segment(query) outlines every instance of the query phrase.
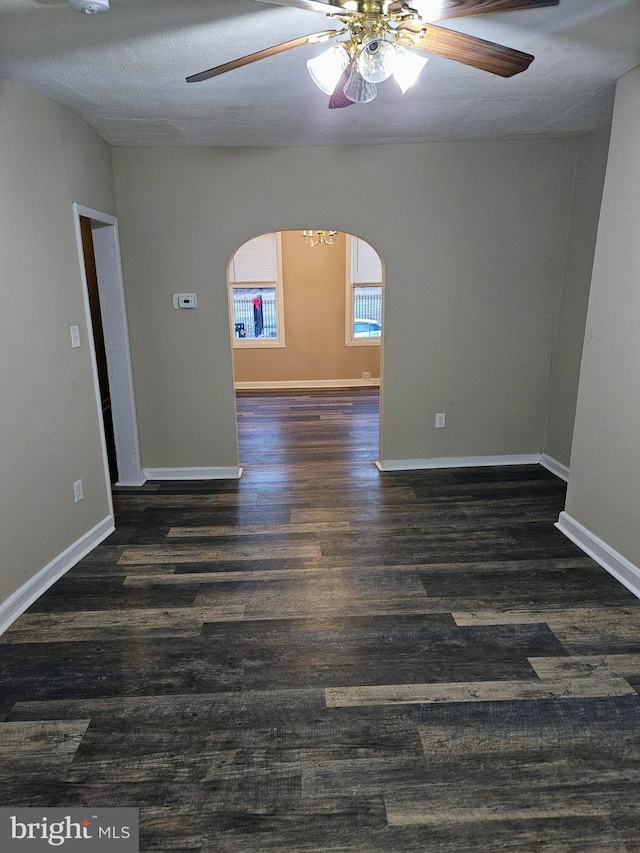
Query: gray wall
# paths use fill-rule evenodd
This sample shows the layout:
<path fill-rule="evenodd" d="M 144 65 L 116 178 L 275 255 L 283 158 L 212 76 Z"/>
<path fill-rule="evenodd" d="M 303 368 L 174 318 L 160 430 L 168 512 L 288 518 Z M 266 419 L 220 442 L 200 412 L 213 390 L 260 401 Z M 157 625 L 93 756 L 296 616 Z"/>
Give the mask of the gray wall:
<path fill-rule="evenodd" d="M 579 388 L 566 510 L 576 520 L 637 566 L 640 562 L 640 186 L 640 170 L 638 166 L 638 141 L 640 137 L 640 67 L 618 82 L 608 162 L 595 255 Z"/>
<path fill-rule="evenodd" d="M 74 200 L 105 212 L 115 212 L 109 148 L 84 122 L 66 109 L 0 78 L 0 240 L 2 309 L 0 313 L 0 517 L 0 602 L 109 514 L 78 257 L 71 206 Z M 82 348 L 71 350 L 70 325 L 80 325 Z M 83 478 L 85 500 L 74 504 L 73 481 Z"/>
<path fill-rule="evenodd" d="M 386 331 L 383 352 L 382 459 L 400 459 L 541 452 L 544 443 L 551 358 L 563 271 L 577 143 L 572 140 L 538 140 L 319 149 L 115 149 L 113 153 L 144 467 L 235 465 L 237 460 L 226 285 L 227 261 L 237 246 L 252 236 L 269 230 L 326 227 L 358 234 L 373 244 L 384 258 L 386 278 Z M 176 312 L 171 307 L 172 291 L 197 291 L 199 309 L 194 312 Z M 434 430 L 435 412 L 447 413 L 447 429 Z"/>
<path fill-rule="evenodd" d="M 548 423 L 543 451 L 566 467 L 570 461 L 580 369 L 596 239 L 609 143 L 610 127 L 580 138 L 576 154 L 574 190 L 561 300 L 550 382 Z"/>
<path fill-rule="evenodd" d="M 383 459 L 540 452 L 544 440 L 551 360 L 571 212 L 586 216 L 596 185 L 588 186 L 589 165 L 600 161 L 604 140 L 580 142 L 579 159 L 586 182 L 571 206 L 577 141 L 548 140 L 314 149 L 118 149 L 113 152 L 144 466 L 151 467 L 236 465 L 237 456 L 226 282 L 227 261 L 238 245 L 253 235 L 274 229 L 325 227 L 357 233 L 377 246 L 386 264 L 386 339 L 384 348 Z M 73 200 L 106 213 L 116 213 L 110 149 L 79 117 L 43 98 L 0 79 L 0 241 L 2 249 L 0 452 L 0 602 L 109 514 L 72 210 Z M 595 332 L 585 351 L 582 425 L 569 497 L 585 523 L 620 540 L 601 507 L 581 509 L 591 483 L 591 413 L 600 393 L 589 360 L 600 356 L 599 324 L 606 328 L 606 344 L 616 352 L 630 337 L 611 338 L 609 310 L 595 299 Z M 625 323 L 631 324 L 634 291 L 630 281 L 634 240 L 629 240 L 619 281 Z M 587 260 L 581 223 L 569 243 L 565 280 Z M 633 161 L 633 135 L 619 120 L 617 148 L 628 172 Z M 196 290 L 200 308 L 193 313 L 172 310 L 172 292 Z M 610 275 L 611 253 L 605 241 L 600 260 L 600 290 Z M 622 389 L 638 392 L 625 350 Z M 69 326 L 80 325 L 83 347 L 71 350 Z M 75 505 L 71 483 L 82 477 L 86 499 Z M 435 411 L 448 413 L 446 430 L 433 430 Z M 633 219 L 635 195 L 627 191 L 625 214 Z M 608 241 L 617 244 L 617 225 L 610 224 Z M 617 208 L 609 200 L 609 220 Z M 605 358 L 605 375 L 614 372 Z M 574 329 L 572 352 L 580 334 Z"/>

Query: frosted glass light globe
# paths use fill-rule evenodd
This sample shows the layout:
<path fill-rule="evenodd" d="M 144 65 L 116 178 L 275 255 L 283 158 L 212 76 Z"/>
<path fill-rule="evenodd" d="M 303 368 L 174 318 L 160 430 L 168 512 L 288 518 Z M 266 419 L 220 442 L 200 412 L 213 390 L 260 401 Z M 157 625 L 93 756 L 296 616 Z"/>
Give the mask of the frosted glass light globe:
<path fill-rule="evenodd" d="M 357 103 L 366 103 L 371 101 L 376 97 L 377 91 L 376 86 L 362 77 L 355 65 L 343 90 L 344 94 L 350 101 Z"/>
<path fill-rule="evenodd" d="M 382 82 L 387 79 L 393 74 L 397 59 L 396 49 L 392 43 L 380 39 L 374 38 L 364 43 L 357 64 L 360 75 L 369 82 L 374 83 Z"/>
<path fill-rule="evenodd" d="M 318 87 L 328 95 L 332 94 L 341 75 L 349 63 L 349 55 L 347 51 L 341 44 L 333 46 L 318 56 L 307 61 L 307 67 L 310 75 Z"/>
<path fill-rule="evenodd" d="M 427 62 L 429 58 L 420 56 L 408 50 L 401 46 L 396 46 L 397 62 L 394 71 L 394 78 L 400 87 L 403 94 L 414 84 Z"/>

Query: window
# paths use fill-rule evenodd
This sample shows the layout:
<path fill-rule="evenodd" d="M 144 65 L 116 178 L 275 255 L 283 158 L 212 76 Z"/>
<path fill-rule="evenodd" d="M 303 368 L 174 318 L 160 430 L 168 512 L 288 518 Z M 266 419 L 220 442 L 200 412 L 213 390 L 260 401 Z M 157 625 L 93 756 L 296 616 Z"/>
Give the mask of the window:
<path fill-rule="evenodd" d="M 351 235 L 349 239 L 349 248 L 347 260 L 347 301 L 346 324 L 346 346 L 374 345 L 380 345 L 382 334 L 382 265 L 379 255 L 369 244 L 357 237 Z"/>
<path fill-rule="evenodd" d="M 233 256 L 229 265 L 229 299 L 233 347 L 284 347 L 284 318 L 283 309 L 280 234 L 268 233 L 254 238 L 241 246 Z"/>

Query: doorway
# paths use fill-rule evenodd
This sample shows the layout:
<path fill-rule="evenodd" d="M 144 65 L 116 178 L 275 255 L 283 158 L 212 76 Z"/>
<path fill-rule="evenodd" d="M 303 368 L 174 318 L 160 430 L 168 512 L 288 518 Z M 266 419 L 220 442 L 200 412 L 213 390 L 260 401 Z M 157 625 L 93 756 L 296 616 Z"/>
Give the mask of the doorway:
<path fill-rule="evenodd" d="M 95 352 L 100 398 L 100 407 L 104 428 L 108 468 L 112 487 L 118 480 L 118 471 L 110 392 L 101 308 L 100 303 L 91 221 L 88 217 L 80 216 L 80 224 L 85 271 Z"/>
<path fill-rule="evenodd" d="M 117 222 L 114 217 L 74 203 L 73 208 L 78 252 L 83 283 L 86 317 L 98 410 L 101 427 L 106 484 L 139 486 L 144 483 L 140 465 L 138 436 L 126 312 L 119 249 Z"/>
<path fill-rule="evenodd" d="M 238 248 L 230 260 L 228 285 L 240 461 L 244 465 L 256 461 L 267 449 L 266 442 L 252 443 L 249 438 L 258 423 L 278 437 L 284 453 L 286 442 L 293 457 L 303 460 L 307 440 L 317 447 L 322 437 L 300 427 L 306 417 L 308 427 L 316 419 L 328 442 L 326 452 L 334 459 L 376 459 L 379 451 L 379 395 L 383 325 L 383 265 L 379 254 L 365 241 L 349 233 L 321 232 L 331 235 L 331 242 L 307 241 L 302 230 L 290 230 L 259 235 Z M 268 442 L 270 457 L 279 456 L 275 441 Z M 344 453 L 338 450 L 341 433 L 344 437 Z M 363 417 L 363 433 L 357 419 Z"/>

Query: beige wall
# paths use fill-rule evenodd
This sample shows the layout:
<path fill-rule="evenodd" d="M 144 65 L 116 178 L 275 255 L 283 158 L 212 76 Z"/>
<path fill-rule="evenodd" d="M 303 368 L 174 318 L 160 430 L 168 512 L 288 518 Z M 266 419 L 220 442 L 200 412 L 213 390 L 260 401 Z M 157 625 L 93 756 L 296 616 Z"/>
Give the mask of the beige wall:
<path fill-rule="evenodd" d="M 585 223 L 596 188 L 586 180 L 591 167 L 597 172 L 604 146 L 604 135 L 583 142 L 548 140 L 315 149 L 220 149 L 118 149 L 113 152 L 144 466 L 152 467 L 236 465 L 237 459 L 232 366 L 226 286 L 227 260 L 240 243 L 261 232 L 296 228 L 308 222 L 358 234 L 376 246 L 385 261 L 387 287 L 385 311 L 386 335 L 382 416 L 385 459 L 539 452 L 544 438 L 551 354 L 565 257 L 576 155 L 585 183 L 577 181 L 573 215 Z M 2 249 L 0 453 L 0 602 L 108 515 L 108 505 L 72 211 L 73 200 L 106 213 L 116 213 L 109 147 L 75 115 L 39 96 L 0 79 L 0 238 Z M 573 515 L 637 563 L 638 402 L 637 305 L 639 190 L 635 167 L 640 81 L 636 72 L 620 84 L 583 363 L 568 505 Z M 567 271 L 587 263 L 588 241 L 570 237 Z M 172 292 L 196 290 L 199 310 L 182 313 L 171 308 Z M 551 395 L 571 386 L 570 371 L 560 383 L 557 359 Z M 70 349 L 69 325 L 80 325 L 83 347 Z M 82 477 L 86 499 L 75 505 L 71 483 Z M 447 412 L 447 429 L 433 431 L 435 411 Z M 572 353 L 580 337 L 575 326 Z"/>
<path fill-rule="evenodd" d="M 0 238 L 2 309 L 0 313 L 0 362 L 3 371 L 0 386 L 0 603 L 109 514 L 81 280 L 72 211 L 74 201 L 107 213 L 116 213 L 109 148 L 78 116 L 47 100 L 0 78 Z M 83 479 L 85 500 L 74 504 L 73 481 Z M 82 347 L 71 349 L 70 326 L 79 324 Z"/>
<path fill-rule="evenodd" d="M 638 141 L 640 137 L 640 69 L 636 69 L 618 82 L 608 162 L 595 255 L 578 397 L 566 510 L 572 517 L 634 564 L 640 566 L 640 309 L 640 171 L 638 167 Z"/>
<path fill-rule="evenodd" d="M 606 168 L 610 131 L 609 127 L 580 139 L 576 153 L 574 190 L 561 299 L 550 383 L 549 415 L 543 451 L 564 466 L 569 466 L 588 302 L 599 215 Z"/>
<path fill-rule="evenodd" d="M 114 159 L 144 467 L 230 465 L 237 463 L 231 354 L 226 293 L 227 262 L 237 246 L 259 232 L 297 228 L 306 221 L 357 234 L 373 244 L 385 261 L 386 288 L 382 410 L 382 458 L 395 459 L 541 452 L 544 442 L 551 358 L 571 205 L 576 140 L 544 140 L 304 149 L 114 149 Z M 179 313 L 171 308 L 172 291 L 197 291 L 199 310 Z M 447 413 L 447 429 L 434 430 L 435 412 Z"/>
<path fill-rule="evenodd" d="M 234 348 L 233 358 L 236 382 L 263 382 L 323 380 L 361 380 L 363 370 L 377 378 L 380 374 L 380 346 L 345 346 L 345 322 L 347 239 L 344 233 L 339 234 L 334 245 L 310 247 L 302 239 L 300 230 L 282 232 L 282 265 L 286 346 L 282 348 Z"/>

